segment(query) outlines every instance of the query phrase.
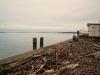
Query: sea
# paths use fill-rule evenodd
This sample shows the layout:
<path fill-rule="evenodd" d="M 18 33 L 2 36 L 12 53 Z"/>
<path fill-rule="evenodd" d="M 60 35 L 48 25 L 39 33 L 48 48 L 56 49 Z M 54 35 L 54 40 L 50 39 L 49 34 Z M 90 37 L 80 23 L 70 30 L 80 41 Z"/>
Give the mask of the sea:
<path fill-rule="evenodd" d="M 71 39 L 72 39 L 73 35 L 75 35 L 75 33 L 0 33 L 0 59 L 2 59 L 13 56 L 23 53 L 33 50 L 33 39 L 34 37 L 37 38 L 37 48 L 40 48 L 40 37 L 43 37 L 44 39 L 44 47 L 52 45 L 66 40 Z"/>

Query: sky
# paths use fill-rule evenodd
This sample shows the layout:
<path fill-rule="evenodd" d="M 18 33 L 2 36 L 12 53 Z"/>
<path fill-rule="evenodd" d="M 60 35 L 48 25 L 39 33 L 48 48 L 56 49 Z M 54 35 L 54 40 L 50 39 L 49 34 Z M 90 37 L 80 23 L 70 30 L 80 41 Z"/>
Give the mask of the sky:
<path fill-rule="evenodd" d="M 24 30 L 36 32 L 35 31 L 54 31 L 70 31 L 83 30 L 87 30 L 87 23 L 99 23 L 100 21 L 100 0 L 0 0 L 0 31 L 19 31 Z"/>

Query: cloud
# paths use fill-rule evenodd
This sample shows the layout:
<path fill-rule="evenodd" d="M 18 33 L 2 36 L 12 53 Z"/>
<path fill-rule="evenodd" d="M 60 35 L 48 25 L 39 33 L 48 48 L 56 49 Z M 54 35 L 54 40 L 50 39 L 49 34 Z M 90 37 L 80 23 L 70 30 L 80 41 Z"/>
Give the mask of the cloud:
<path fill-rule="evenodd" d="M 9 28 L 11 28 L 10 25 L 13 25 L 13 29 L 14 27 L 15 29 L 17 24 L 20 28 L 28 27 L 29 28 L 38 26 L 39 29 L 39 26 L 44 28 L 45 30 L 47 26 L 48 27 L 52 27 L 51 30 L 52 28 L 53 30 L 53 26 L 57 26 L 59 27 L 63 26 L 67 27 L 66 26 L 71 29 L 72 26 L 73 28 L 73 25 L 77 27 L 79 26 L 79 23 L 81 27 L 86 28 L 86 25 L 82 26 L 82 24 L 86 24 L 86 22 L 91 21 L 95 21 L 100 20 L 100 15 L 99 17 L 100 9 L 99 11 L 100 7 L 100 0 L 94 0 L 96 1 L 92 0 L 23 0 L 25 1 L 21 0 L 1 0 L 0 3 L 0 23 L 1 25 L 5 25 Z"/>

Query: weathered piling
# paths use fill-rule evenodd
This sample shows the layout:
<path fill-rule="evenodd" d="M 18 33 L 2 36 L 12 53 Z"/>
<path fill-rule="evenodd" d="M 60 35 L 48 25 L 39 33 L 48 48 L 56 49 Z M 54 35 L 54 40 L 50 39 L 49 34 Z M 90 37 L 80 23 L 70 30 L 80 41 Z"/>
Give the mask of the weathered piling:
<path fill-rule="evenodd" d="M 79 37 L 80 31 L 78 29 L 77 34 L 78 38 Z"/>
<path fill-rule="evenodd" d="M 37 49 L 37 38 L 33 38 L 33 50 L 36 49 Z"/>
<path fill-rule="evenodd" d="M 44 40 L 42 36 L 40 39 L 40 48 L 43 48 L 44 42 Z"/>

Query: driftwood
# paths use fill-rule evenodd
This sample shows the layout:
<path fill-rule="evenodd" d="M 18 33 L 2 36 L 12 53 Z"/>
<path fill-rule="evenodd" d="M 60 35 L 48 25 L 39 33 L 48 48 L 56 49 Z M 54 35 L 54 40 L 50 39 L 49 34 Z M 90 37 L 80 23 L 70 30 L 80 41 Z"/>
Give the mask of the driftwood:
<path fill-rule="evenodd" d="M 43 67 L 45 66 L 45 63 L 41 65 L 40 68 L 35 72 L 38 73 L 40 72 L 43 71 Z"/>
<path fill-rule="evenodd" d="M 92 56 L 97 59 L 100 59 L 100 51 L 93 53 L 86 56 Z"/>
<path fill-rule="evenodd" d="M 56 72 L 58 74 L 56 75 L 61 75 L 61 73 L 62 73 L 67 69 L 74 69 L 80 65 L 78 64 L 71 64 L 67 65 L 63 67 L 59 68 L 61 69 Z"/>
<path fill-rule="evenodd" d="M 96 44 L 94 44 L 92 45 L 98 48 L 100 48 L 100 46 Z"/>
<path fill-rule="evenodd" d="M 29 67 L 35 62 L 33 61 L 38 60 L 36 59 L 41 57 L 41 53 L 40 55 L 35 55 L 30 57 L 26 59 L 23 59 L 19 61 L 9 64 L 8 66 L 4 65 L 6 67 L 1 68 L 1 72 L 9 73 L 8 72 L 10 73 L 11 72 L 13 72 L 13 73 L 18 71 L 19 69 L 21 71 L 23 69 L 28 70 L 28 65 Z M 4 73 L 3 75 L 5 75 Z"/>
<path fill-rule="evenodd" d="M 51 70 L 46 70 L 45 73 L 47 75 L 57 75 L 57 73 L 53 70 L 55 69 L 49 69 Z"/>

